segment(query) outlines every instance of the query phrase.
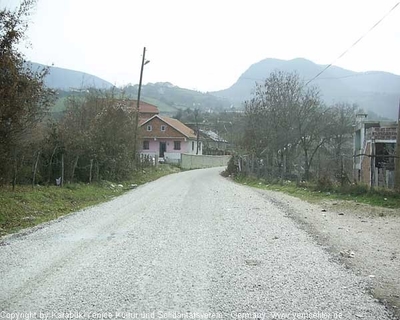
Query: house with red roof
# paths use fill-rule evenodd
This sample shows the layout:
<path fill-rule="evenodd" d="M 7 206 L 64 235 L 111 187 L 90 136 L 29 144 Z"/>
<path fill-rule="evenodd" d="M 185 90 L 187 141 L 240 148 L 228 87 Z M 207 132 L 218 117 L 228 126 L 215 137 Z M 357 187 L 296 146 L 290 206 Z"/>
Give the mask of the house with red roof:
<path fill-rule="evenodd" d="M 181 153 L 202 155 L 202 146 L 201 141 L 198 141 L 195 131 L 185 125 L 181 122 L 179 120 L 154 114 L 153 116 L 147 119 L 143 118 L 142 117 L 139 125 L 140 129 L 140 138 L 141 142 L 140 147 L 140 153 L 143 155 L 148 155 L 161 158 L 170 163 L 179 163 L 181 158 Z"/>
<path fill-rule="evenodd" d="M 202 155 L 202 143 L 197 141 L 197 136 L 194 130 L 188 127 L 178 120 L 168 117 L 160 116 L 158 108 L 153 105 L 140 100 L 139 107 L 139 151 L 141 155 L 148 155 L 155 158 L 164 159 L 164 161 L 172 163 L 179 163 L 181 158 L 182 153 Z M 137 112 L 137 100 L 124 100 L 120 99 L 115 102 L 129 112 Z"/>

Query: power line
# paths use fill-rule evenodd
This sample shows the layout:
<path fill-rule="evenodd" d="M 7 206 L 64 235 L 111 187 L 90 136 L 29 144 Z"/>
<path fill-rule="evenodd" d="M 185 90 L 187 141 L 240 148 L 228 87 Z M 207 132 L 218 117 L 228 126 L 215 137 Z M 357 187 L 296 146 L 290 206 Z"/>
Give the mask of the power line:
<path fill-rule="evenodd" d="M 397 2 L 383 17 L 379 20 L 365 33 L 347 49 L 337 58 L 331 63 L 328 65 L 320 72 L 314 77 L 305 84 L 307 85 L 318 77 L 330 67 L 338 60 L 341 58 L 356 45 L 368 34 L 382 22 L 387 16 L 399 6 L 400 2 Z"/>
<path fill-rule="evenodd" d="M 334 77 L 329 77 L 319 78 L 319 80 L 331 80 L 348 78 L 366 76 L 373 75 L 382 73 L 382 71 L 369 71 L 365 72 L 357 72 L 357 73 L 344 76 Z M 266 78 L 258 78 L 244 77 L 240 77 L 240 79 L 258 81 L 265 81 Z M 310 82 L 313 80 L 315 80 L 315 77 L 311 79 L 304 79 L 304 81 L 308 81 Z"/>
<path fill-rule="evenodd" d="M 382 73 L 384 71 L 369 71 L 367 72 L 362 72 L 354 74 L 344 76 L 336 77 L 331 77 L 319 78 L 319 80 L 326 80 L 341 79 L 355 77 L 366 76 L 378 74 Z"/>

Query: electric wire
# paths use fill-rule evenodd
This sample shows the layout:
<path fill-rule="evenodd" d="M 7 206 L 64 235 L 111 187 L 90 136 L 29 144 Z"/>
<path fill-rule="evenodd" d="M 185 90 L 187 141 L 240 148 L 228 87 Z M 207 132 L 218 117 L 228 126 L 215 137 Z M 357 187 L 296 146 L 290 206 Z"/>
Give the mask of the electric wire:
<path fill-rule="evenodd" d="M 368 71 L 366 72 L 361 72 L 349 75 L 336 77 L 327 77 L 319 78 L 319 80 L 332 80 L 350 78 L 355 77 L 368 76 L 373 75 L 380 74 L 383 72 L 381 71 Z M 244 80 L 261 81 L 265 81 L 265 78 L 259 78 L 245 77 L 241 77 L 239 78 Z M 311 79 L 305 79 L 305 81 L 311 81 Z"/>
<path fill-rule="evenodd" d="M 337 61 L 341 58 L 355 46 L 366 36 L 374 29 L 388 16 L 399 6 L 400 2 L 397 2 L 383 17 L 379 20 L 365 33 L 348 48 L 331 63 L 328 65 L 314 77 L 305 84 L 307 85 L 313 81 L 317 78 Z"/>

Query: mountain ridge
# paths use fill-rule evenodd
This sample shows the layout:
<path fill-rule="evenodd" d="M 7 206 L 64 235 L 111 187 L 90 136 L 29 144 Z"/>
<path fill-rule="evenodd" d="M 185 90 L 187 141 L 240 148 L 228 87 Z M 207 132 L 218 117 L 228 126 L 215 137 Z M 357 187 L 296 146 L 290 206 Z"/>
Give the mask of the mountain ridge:
<path fill-rule="evenodd" d="M 397 109 L 400 96 L 400 76 L 389 72 L 377 71 L 358 72 L 332 65 L 310 84 L 320 87 L 322 97 L 327 104 L 331 104 L 341 102 L 356 103 L 361 107 L 388 118 L 397 119 Z M 280 70 L 288 72 L 297 72 L 301 78 L 305 81 L 312 79 L 327 66 L 325 65 L 320 65 L 304 58 L 297 58 L 289 60 L 267 58 L 251 65 L 238 79 L 233 85 L 226 89 L 212 92 L 211 93 L 220 97 L 231 99 L 237 105 L 250 98 L 252 89 L 255 87 L 255 83 L 259 83 L 269 76 L 270 73 L 276 70 Z"/>
<path fill-rule="evenodd" d="M 45 78 L 45 85 L 53 89 L 67 90 L 76 89 L 80 89 L 89 87 L 93 87 L 101 89 L 108 89 L 114 86 L 111 83 L 99 77 L 85 72 L 52 66 L 49 66 L 34 62 L 26 61 L 26 66 L 32 70 L 41 70 L 48 67 L 49 69 L 49 74 Z"/>
<path fill-rule="evenodd" d="M 182 88 L 167 82 L 148 83 L 142 87 L 143 100 L 160 105 L 165 111 L 171 113 L 184 108 L 198 108 L 204 110 L 223 110 L 230 109 L 232 105 L 237 109 L 241 109 L 244 101 L 249 99 L 256 83 L 262 82 L 272 71 L 279 70 L 290 72 L 296 72 L 306 81 L 315 77 L 327 65 L 319 65 L 304 58 L 297 58 L 290 60 L 267 58 L 251 65 L 238 79 L 233 85 L 226 89 L 212 92 L 203 92 Z M 328 105 L 341 102 L 355 103 L 362 108 L 389 119 L 397 119 L 400 94 L 400 76 L 389 72 L 379 71 L 356 72 L 333 65 L 310 84 L 319 86 L 323 98 Z M 109 89 L 113 87 L 111 83 L 96 76 L 87 73 L 53 66 L 49 66 L 50 73 L 45 79 L 45 84 L 51 88 L 67 91 L 91 87 L 102 89 Z M 35 70 L 39 70 L 47 66 L 29 61 L 28 66 Z M 137 91 L 137 85 L 125 87 L 133 98 Z"/>

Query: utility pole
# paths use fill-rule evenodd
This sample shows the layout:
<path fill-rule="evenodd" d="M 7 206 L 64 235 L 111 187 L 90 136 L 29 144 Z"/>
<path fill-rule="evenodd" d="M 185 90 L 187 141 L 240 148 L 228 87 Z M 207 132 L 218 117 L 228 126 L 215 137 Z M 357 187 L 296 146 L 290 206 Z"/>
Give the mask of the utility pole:
<path fill-rule="evenodd" d="M 138 92 L 137 102 L 135 118 L 135 132 L 134 151 L 134 158 L 136 161 L 136 154 L 138 149 L 137 144 L 138 144 L 138 140 L 139 126 L 138 128 L 139 122 L 140 100 L 142 83 L 143 71 L 144 65 L 148 63 L 148 61 L 147 60 L 145 64 L 145 59 L 146 47 L 144 47 L 143 50 L 142 60 L 141 67 L 139 83 Z"/>
<path fill-rule="evenodd" d="M 398 119 L 397 124 L 397 130 L 396 149 L 395 168 L 395 190 L 396 188 L 397 192 L 400 192 L 400 100 L 399 103 Z"/>
<path fill-rule="evenodd" d="M 198 155 L 199 151 L 199 132 L 198 115 L 198 109 L 196 108 L 194 112 L 195 116 L 196 128 L 197 134 L 196 141 L 197 139 L 196 144 L 196 155 Z"/>
<path fill-rule="evenodd" d="M 371 144 L 370 167 L 370 171 L 371 182 L 370 186 L 371 190 L 374 188 L 375 184 L 375 139 L 374 132 L 372 132 Z"/>

